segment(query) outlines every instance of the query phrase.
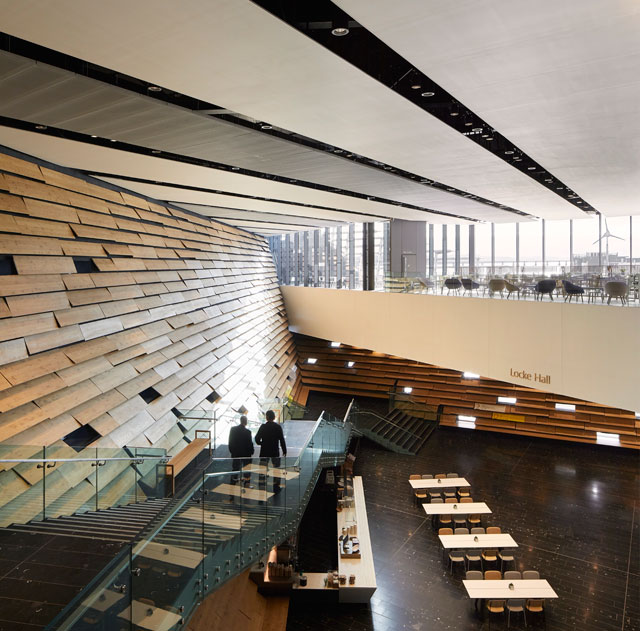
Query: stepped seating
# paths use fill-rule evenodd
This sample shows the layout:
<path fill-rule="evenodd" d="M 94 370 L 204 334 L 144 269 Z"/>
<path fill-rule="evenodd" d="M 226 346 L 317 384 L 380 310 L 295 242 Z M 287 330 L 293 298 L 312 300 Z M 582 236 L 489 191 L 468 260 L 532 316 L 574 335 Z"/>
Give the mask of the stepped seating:
<path fill-rule="evenodd" d="M 395 452 L 414 455 L 421 449 L 437 426 L 436 422 L 413 416 L 403 410 L 395 408 L 385 417 L 380 416 L 375 413 L 364 410 L 359 410 L 358 430 L 373 441 Z"/>

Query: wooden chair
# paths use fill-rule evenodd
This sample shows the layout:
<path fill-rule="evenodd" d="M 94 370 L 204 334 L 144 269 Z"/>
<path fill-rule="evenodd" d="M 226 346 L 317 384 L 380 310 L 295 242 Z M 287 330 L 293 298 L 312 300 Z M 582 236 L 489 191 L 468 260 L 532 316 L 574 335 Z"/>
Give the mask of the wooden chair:
<path fill-rule="evenodd" d="M 500 571 L 496 570 L 486 570 L 488 571 L 484 571 L 484 580 L 502 580 L 502 574 Z"/>
<path fill-rule="evenodd" d="M 527 599 L 525 607 L 527 613 L 532 614 L 540 615 L 542 616 L 545 628 L 546 630 L 546 619 L 544 607 L 544 599 Z"/>
<path fill-rule="evenodd" d="M 491 627 L 491 614 L 505 614 L 505 600 L 487 600 L 487 610 L 489 614 L 489 630 Z"/>
<path fill-rule="evenodd" d="M 501 534 L 501 528 L 496 526 L 488 526 L 486 529 L 486 534 Z"/>
<path fill-rule="evenodd" d="M 506 605 L 508 614 L 507 619 L 507 628 L 511 627 L 510 626 L 510 618 L 512 613 L 522 613 L 524 617 L 524 623 L 526 628 L 527 624 L 526 619 L 525 603 L 525 599 L 510 599 L 506 601 Z"/>
<path fill-rule="evenodd" d="M 426 490 L 422 489 L 414 489 L 414 504 L 418 505 L 423 502 L 426 502 L 427 498 L 427 494 Z M 409 480 L 419 480 L 423 477 L 419 474 L 412 474 L 409 476 Z"/>
<path fill-rule="evenodd" d="M 498 551 L 495 549 L 487 549 L 482 551 L 481 555 L 482 563 L 483 570 L 485 563 L 495 563 L 497 566 L 498 556 Z"/>

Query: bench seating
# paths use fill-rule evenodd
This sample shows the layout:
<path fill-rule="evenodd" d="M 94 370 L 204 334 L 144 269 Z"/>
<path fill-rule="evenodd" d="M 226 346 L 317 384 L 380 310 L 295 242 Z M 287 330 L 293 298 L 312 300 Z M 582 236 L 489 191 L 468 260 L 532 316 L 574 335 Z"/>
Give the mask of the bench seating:
<path fill-rule="evenodd" d="M 194 440 L 174 456 L 164 465 L 168 479 L 171 481 L 171 495 L 175 495 L 175 479 L 180 472 L 197 457 L 204 448 L 208 446 L 210 456 L 211 454 L 211 432 L 208 430 L 196 430 Z"/>

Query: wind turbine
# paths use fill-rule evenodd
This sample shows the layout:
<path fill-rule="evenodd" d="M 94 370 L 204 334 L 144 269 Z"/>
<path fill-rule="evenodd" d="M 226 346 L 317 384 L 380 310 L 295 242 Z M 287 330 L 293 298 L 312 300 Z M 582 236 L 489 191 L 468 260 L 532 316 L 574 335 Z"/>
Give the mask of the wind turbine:
<path fill-rule="evenodd" d="M 610 232 L 608 226 L 606 218 L 605 219 L 605 231 L 600 238 L 596 240 L 593 244 L 599 243 L 602 239 L 606 239 L 606 244 L 605 265 L 609 267 L 609 238 L 618 239 L 624 241 L 625 239 L 621 237 L 615 235 Z"/>

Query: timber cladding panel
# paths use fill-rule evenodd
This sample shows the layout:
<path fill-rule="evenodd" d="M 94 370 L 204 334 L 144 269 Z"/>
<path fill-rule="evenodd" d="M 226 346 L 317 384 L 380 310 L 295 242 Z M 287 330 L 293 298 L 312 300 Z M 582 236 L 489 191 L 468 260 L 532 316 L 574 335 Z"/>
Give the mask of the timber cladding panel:
<path fill-rule="evenodd" d="M 622 410 L 486 378 L 464 379 L 461 372 L 345 345 L 333 349 L 328 341 L 296 334 L 295 339 L 300 362 L 300 383 L 294 392 L 299 400 L 304 400 L 310 390 L 386 398 L 396 383 L 398 387 L 412 386 L 411 398 L 433 407 L 441 406 L 441 425 L 456 426 L 458 414 L 476 417 L 476 429 L 591 443 L 596 442 L 597 432 L 614 433 L 620 435 L 620 445 L 640 449 L 640 422 L 632 411 Z M 567 403 L 576 405 L 575 413 L 555 409 L 555 403 Z M 517 398 L 516 405 L 497 405 L 497 396 Z M 306 362 L 308 358 L 318 359 L 313 365 Z M 353 367 L 348 367 L 348 362 L 354 362 Z"/>
<path fill-rule="evenodd" d="M 206 398 L 214 390 L 222 397 L 215 406 L 221 414 L 258 398 L 280 396 L 288 389 L 295 353 L 271 256 L 264 239 L 229 226 L 0 152 L 0 435 L 5 458 L 7 445 L 50 445 L 81 426 L 90 425 L 101 436 L 91 447 L 158 446 L 172 450 L 183 435 L 172 431 L 177 421 L 170 409 L 212 408 Z M 138 394 L 152 386 L 160 396 L 148 404 Z"/>

